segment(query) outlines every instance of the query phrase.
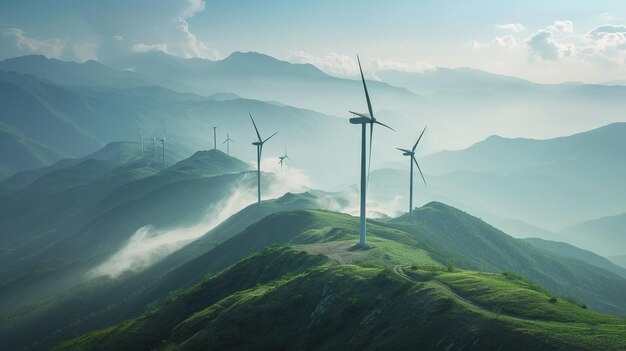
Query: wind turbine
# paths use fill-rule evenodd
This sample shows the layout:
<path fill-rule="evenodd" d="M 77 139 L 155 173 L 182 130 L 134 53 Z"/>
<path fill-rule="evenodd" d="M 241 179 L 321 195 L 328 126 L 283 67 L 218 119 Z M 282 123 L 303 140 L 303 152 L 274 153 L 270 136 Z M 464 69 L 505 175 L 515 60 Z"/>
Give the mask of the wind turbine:
<path fill-rule="evenodd" d="M 283 164 L 284 160 L 287 159 L 292 160 L 287 154 L 287 149 L 285 144 L 285 151 L 283 156 L 279 156 L 279 163 L 281 168 L 281 172 L 282 174 Z"/>
<path fill-rule="evenodd" d="M 151 138 L 153 144 L 154 150 L 154 159 L 156 162 L 157 158 L 157 140 L 158 142 L 156 135 Z"/>
<path fill-rule="evenodd" d="M 139 132 L 140 136 L 141 152 L 142 157 L 143 157 L 144 151 L 144 138 L 143 131 L 140 130 Z"/>
<path fill-rule="evenodd" d="M 216 126 L 212 126 L 214 134 L 214 150 L 218 149 L 217 148 L 216 139 L 216 129 L 220 126 L 218 125 Z"/>
<path fill-rule="evenodd" d="M 163 169 L 165 169 L 165 142 L 167 141 L 165 135 L 165 127 L 163 131 L 163 134 L 162 138 L 158 141 L 161 141 L 162 145 L 162 155 Z"/>
<path fill-rule="evenodd" d="M 404 156 L 410 156 L 410 185 L 409 208 L 409 213 L 411 213 L 413 208 L 413 162 L 416 165 L 425 185 L 426 185 L 426 181 L 418 163 L 415 157 L 415 150 L 423 135 L 426 129 L 426 126 L 414 145 L 411 150 L 399 148 L 396 149 L 402 151 Z"/>
<path fill-rule="evenodd" d="M 227 134 L 227 138 L 223 143 L 223 144 L 226 143 L 227 145 L 227 155 L 229 155 L 229 146 L 230 142 L 235 142 L 234 140 L 230 138 L 228 132 Z"/>
<path fill-rule="evenodd" d="M 369 180 L 369 174 L 371 163 L 371 158 L 374 124 L 378 124 L 392 130 L 392 128 L 378 121 L 374 116 L 369 95 L 358 55 L 357 54 L 357 59 L 359 67 L 369 114 L 350 111 L 349 112 L 356 116 L 349 120 L 351 124 L 361 124 L 361 173 L 360 186 L 361 190 L 360 199 L 360 240 L 359 245 L 366 248 L 366 192 L 367 182 Z M 369 156 L 367 171 L 367 181 L 366 180 L 366 125 L 370 124 Z"/>
<path fill-rule="evenodd" d="M 260 164 L 262 152 L 263 144 L 271 138 L 278 133 L 278 131 L 271 135 L 271 136 L 264 140 L 261 137 L 257 127 L 251 114 L 249 113 L 251 119 L 257 135 L 258 141 L 253 142 L 252 145 L 255 145 L 257 148 L 257 177 L 258 203 L 261 204 L 261 187 L 260 168 Z"/>

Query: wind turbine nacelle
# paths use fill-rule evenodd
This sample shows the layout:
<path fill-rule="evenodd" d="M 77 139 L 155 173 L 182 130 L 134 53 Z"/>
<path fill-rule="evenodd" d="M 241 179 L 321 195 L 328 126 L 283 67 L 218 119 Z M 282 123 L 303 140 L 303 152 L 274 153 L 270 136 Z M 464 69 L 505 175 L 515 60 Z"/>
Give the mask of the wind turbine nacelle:
<path fill-rule="evenodd" d="M 254 142 L 251 144 L 257 146 L 262 145 L 262 143 L 257 141 L 258 142 Z"/>
<path fill-rule="evenodd" d="M 350 118 L 349 121 L 352 124 L 364 124 L 371 123 L 372 121 L 371 119 L 363 117 L 353 117 L 355 118 Z"/>
<path fill-rule="evenodd" d="M 403 156 L 413 156 L 413 153 L 409 153 L 405 152 L 404 151 Z"/>

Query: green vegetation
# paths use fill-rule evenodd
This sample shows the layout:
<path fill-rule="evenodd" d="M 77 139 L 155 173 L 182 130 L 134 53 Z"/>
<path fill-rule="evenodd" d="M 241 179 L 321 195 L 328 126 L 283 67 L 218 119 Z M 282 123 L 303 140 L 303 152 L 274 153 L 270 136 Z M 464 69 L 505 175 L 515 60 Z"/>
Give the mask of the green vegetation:
<path fill-rule="evenodd" d="M 595 292 L 583 278 L 600 282 L 611 273 L 574 259 L 557 256 L 505 235 L 476 218 L 442 204 L 432 203 L 408 216 L 382 221 L 370 221 L 368 228 L 369 249 L 357 248 L 358 219 L 348 215 L 320 210 L 300 210 L 271 213 L 299 206 L 306 208 L 315 207 L 315 196 L 287 194 L 284 198 L 248 207 L 197 242 L 141 273 L 94 285 L 91 290 L 81 290 L 6 321 L 0 332 L 8 345 L 31 346 L 35 349 L 45 349 L 71 338 L 60 349 L 112 349 L 121 348 L 152 349 L 214 349 L 255 347 L 300 349 L 305 348 L 340 348 L 344 347 L 401 349 L 418 344 L 431 349 L 552 349 L 574 350 L 625 349 L 626 321 L 593 311 L 596 301 L 538 285 L 538 279 L 527 280 L 518 264 L 528 264 L 536 270 L 540 264 L 543 279 L 563 287 L 576 286 L 575 281 L 567 281 L 567 270 L 561 267 L 570 265 L 585 274 L 578 283 Z M 494 273 L 476 272 L 474 267 L 485 267 Z M 65 327 L 52 331 L 44 326 L 53 324 Z M 613 291 L 602 296 L 607 299 L 624 291 Z M 619 286 L 621 277 L 604 283 Z M 254 223 L 241 230 L 250 220 Z M 620 309 L 619 300 L 613 308 Z"/>
<path fill-rule="evenodd" d="M 561 256 L 536 247 L 522 240 L 513 238 L 484 222 L 459 210 L 440 203 L 433 202 L 406 215 L 385 222 L 386 225 L 411 233 L 414 238 L 429 245 L 428 253 L 443 264 L 474 270 L 492 272 L 501 272 L 506 271 L 520 273 L 559 296 L 572 296 L 582 301 L 594 309 L 604 312 L 626 316 L 626 279 L 606 270 L 573 258 Z"/>
<path fill-rule="evenodd" d="M 549 349 L 577 350 L 626 349 L 626 321 L 586 310 L 565 300 L 551 305 L 547 293 L 517 275 L 488 274 L 431 266 L 415 266 L 414 270 L 396 273 L 394 269 L 329 263 L 324 258 L 284 247 L 273 247 L 243 260 L 229 269 L 171 297 L 167 302 L 141 316 L 117 325 L 76 338 L 61 345 L 59 349 L 78 350 L 131 348 L 136 349 L 307 349 L 314 348 L 411 349 L 416 345 L 429 349 L 467 349 L 471 350 L 510 349 L 516 350 Z"/>

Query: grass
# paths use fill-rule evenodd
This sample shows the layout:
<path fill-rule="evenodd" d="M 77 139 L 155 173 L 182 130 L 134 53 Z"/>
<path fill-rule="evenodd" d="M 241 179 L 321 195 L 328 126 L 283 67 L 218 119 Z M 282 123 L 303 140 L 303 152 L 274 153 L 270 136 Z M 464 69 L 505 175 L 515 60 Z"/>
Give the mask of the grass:
<path fill-rule="evenodd" d="M 293 248 L 275 246 L 252 256 L 195 286 L 172 296 L 167 303 L 139 317 L 104 330 L 94 332 L 64 343 L 59 349 L 79 350 L 124 348 L 213 350 L 228 349 L 405 349 L 418 345 L 426 349 L 454 349 L 485 350 L 502 348 L 508 350 L 551 349 L 575 350 L 626 349 L 626 321 L 588 310 L 560 298 L 556 304 L 549 303 L 549 293 L 518 275 L 482 273 L 435 265 L 404 267 L 404 272 L 416 281 L 408 281 L 386 266 L 343 264 L 328 259 L 298 250 L 310 250 L 320 244 L 300 244 Z"/>

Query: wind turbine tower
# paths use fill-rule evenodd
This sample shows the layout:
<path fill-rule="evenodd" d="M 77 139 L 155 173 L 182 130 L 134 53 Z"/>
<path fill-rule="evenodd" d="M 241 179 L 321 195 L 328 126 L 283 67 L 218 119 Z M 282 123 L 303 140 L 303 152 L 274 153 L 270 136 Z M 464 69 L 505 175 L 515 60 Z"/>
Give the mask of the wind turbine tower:
<path fill-rule="evenodd" d="M 217 140 L 216 135 L 216 129 L 220 126 L 218 125 L 216 126 L 212 126 L 214 134 L 214 149 L 215 151 L 217 149 L 216 138 Z"/>
<path fill-rule="evenodd" d="M 158 141 L 161 141 L 162 145 L 162 168 L 165 169 L 165 144 L 167 140 L 166 141 L 165 132 L 165 128 L 163 131 L 163 135 L 161 139 Z"/>
<path fill-rule="evenodd" d="M 230 142 L 235 142 L 234 140 L 230 138 L 229 134 L 227 132 L 227 138 L 223 143 L 223 144 L 226 143 L 227 147 L 227 155 L 231 155 L 229 153 L 229 146 Z"/>
<path fill-rule="evenodd" d="M 278 131 L 271 135 L 271 136 L 264 140 L 261 137 L 257 127 L 251 114 L 249 113 L 252 122 L 258 139 L 259 140 L 251 143 L 257 147 L 257 183 L 258 203 L 261 204 L 261 190 L 260 163 L 262 154 L 262 150 L 264 143 L 268 141 L 271 138 L 278 133 Z"/>
<path fill-rule="evenodd" d="M 360 113 L 349 111 L 351 113 L 356 116 L 349 120 L 351 124 L 361 124 L 361 152 L 360 199 L 360 237 L 359 246 L 363 247 L 367 247 L 366 238 L 366 196 L 367 180 L 369 180 L 369 172 L 371 164 L 371 158 L 374 124 L 378 124 L 392 130 L 392 128 L 378 121 L 374 116 L 367 87 L 362 70 L 359 57 L 357 56 L 358 63 L 368 109 L 368 113 Z M 366 163 L 366 125 L 370 125 L 369 148 L 369 159 Z"/>
<path fill-rule="evenodd" d="M 157 161 L 157 139 L 156 135 L 151 138 L 153 144 L 154 150 L 154 160 Z"/>
<path fill-rule="evenodd" d="M 285 144 L 285 151 L 283 156 L 279 156 L 279 163 L 281 168 L 281 172 L 282 174 L 283 164 L 283 163 L 285 159 L 289 159 L 291 162 L 291 158 L 287 155 L 287 149 Z"/>
<path fill-rule="evenodd" d="M 418 163 L 415 157 L 415 151 L 426 129 L 426 126 L 413 146 L 411 150 L 399 148 L 396 149 L 402 151 L 404 156 L 410 156 L 410 180 L 409 201 L 409 213 L 411 213 L 413 209 L 413 162 L 416 165 L 425 185 L 426 185 L 426 181 Z"/>
<path fill-rule="evenodd" d="M 140 136 L 141 153 L 142 157 L 144 153 L 144 138 L 143 131 L 141 131 L 139 132 Z"/>

